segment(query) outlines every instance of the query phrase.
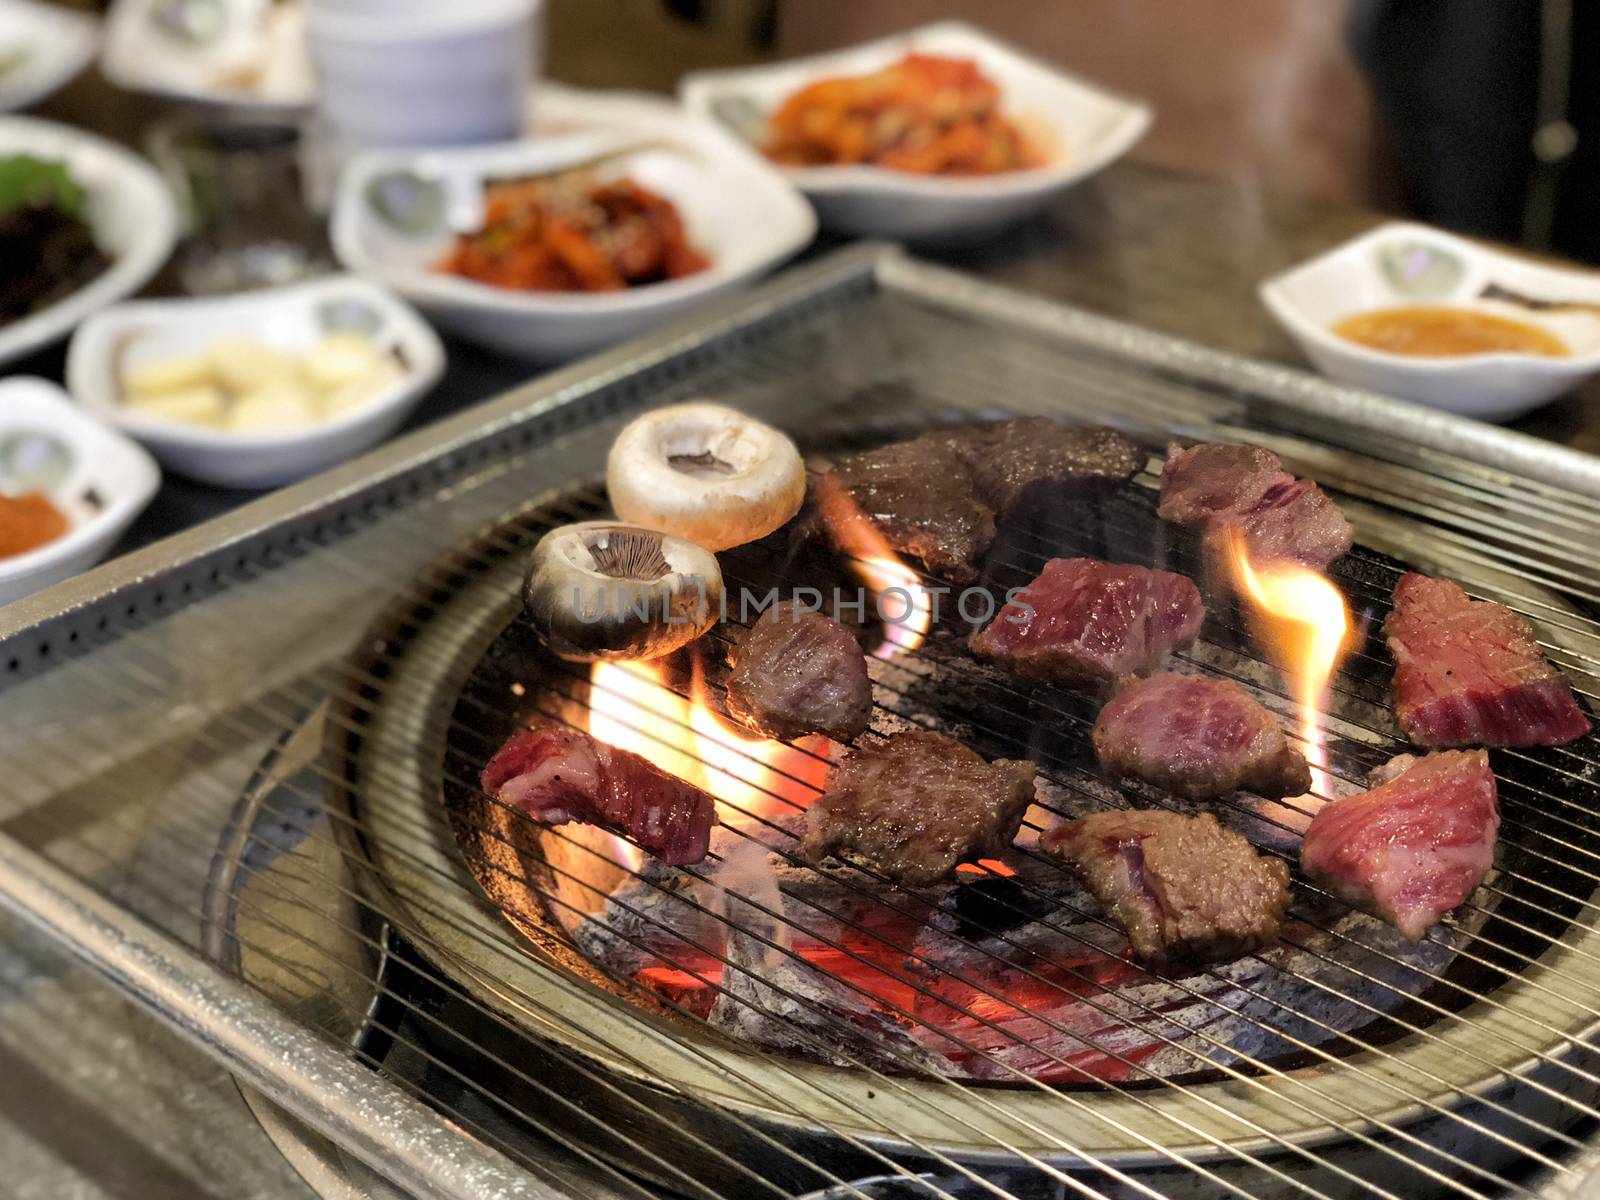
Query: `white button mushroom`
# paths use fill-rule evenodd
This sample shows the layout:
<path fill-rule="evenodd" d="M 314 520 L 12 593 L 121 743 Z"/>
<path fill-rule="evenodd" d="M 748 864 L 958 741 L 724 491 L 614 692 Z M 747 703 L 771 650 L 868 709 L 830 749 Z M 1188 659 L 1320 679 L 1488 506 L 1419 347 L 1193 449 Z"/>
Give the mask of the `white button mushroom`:
<path fill-rule="evenodd" d="M 545 535 L 535 547 L 523 592 L 525 611 L 542 640 L 556 656 L 575 661 L 655 658 L 670 653 L 701 636 L 714 624 L 721 611 L 722 577 L 715 556 L 700 547 L 662 532 L 603 520 L 560 527 Z"/>
<path fill-rule="evenodd" d="M 612 506 L 622 521 L 670 533 L 714 552 L 759 539 L 784 525 L 799 511 L 806 492 L 805 466 L 795 445 L 785 434 L 729 407 L 694 401 L 655 410 L 632 421 L 615 440 L 608 457 L 607 484 Z"/>

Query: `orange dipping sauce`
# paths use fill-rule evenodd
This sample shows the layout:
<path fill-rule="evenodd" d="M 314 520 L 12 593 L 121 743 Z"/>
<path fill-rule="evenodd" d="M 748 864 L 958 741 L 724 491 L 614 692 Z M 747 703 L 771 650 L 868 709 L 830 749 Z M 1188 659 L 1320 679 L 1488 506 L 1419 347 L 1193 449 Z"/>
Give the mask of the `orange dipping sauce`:
<path fill-rule="evenodd" d="M 1332 325 L 1332 332 L 1366 347 L 1395 354 L 1428 357 L 1458 356 L 1510 351 L 1561 358 L 1570 353 L 1566 344 L 1551 332 L 1531 324 L 1465 308 L 1441 306 L 1416 306 L 1378 309 L 1349 316 Z"/>
<path fill-rule="evenodd" d="M 43 493 L 33 492 L 13 497 L 0 496 L 0 559 L 20 555 L 53 541 L 67 533 L 72 523 Z"/>

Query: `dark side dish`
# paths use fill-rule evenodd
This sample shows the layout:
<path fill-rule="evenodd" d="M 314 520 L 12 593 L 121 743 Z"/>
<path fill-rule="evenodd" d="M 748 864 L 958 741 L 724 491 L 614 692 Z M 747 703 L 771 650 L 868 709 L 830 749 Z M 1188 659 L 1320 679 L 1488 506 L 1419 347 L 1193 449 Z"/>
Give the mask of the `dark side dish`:
<path fill-rule="evenodd" d="M 49 306 L 102 274 L 111 265 L 85 218 L 86 194 L 62 164 L 25 155 L 0 156 L 0 325 L 13 322 Z"/>

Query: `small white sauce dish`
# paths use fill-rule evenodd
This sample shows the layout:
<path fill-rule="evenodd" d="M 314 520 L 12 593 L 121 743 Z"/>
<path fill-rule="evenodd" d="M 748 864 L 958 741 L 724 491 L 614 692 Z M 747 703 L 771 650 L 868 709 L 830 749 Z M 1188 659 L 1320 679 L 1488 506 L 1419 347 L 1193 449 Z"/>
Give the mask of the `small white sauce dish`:
<path fill-rule="evenodd" d="M 242 110 L 283 111 L 305 109 L 315 100 L 315 86 L 301 5 L 295 0 L 114 0 L 108 15 L 99 66 L 109 81 L 120 88 L 182 102 Z"/>
<path fill-rule="evenodd" d="M 445 353 L 436 334 L 409 305 L 371 283 L 344 275 L 225 297 L 136 302 L 116 306 L 87 321 L 73 338 L 67 358 L 67 386 L 85 409 L 147 445 L 170 470 L 202 482 L 236 488 L 267 488 L 294 481 L 335 465 L 381 442 L 400 426 L 444 373 Z M 287 353 L 308 353 L 329 333 L 343 330 L 364 334 L 380 352 L 394 355 L 402 368 L 398 378 L 355 409 L 301 429 L 242 432 L 194 425 L 138 411 L 125 405 L 121 377 L 128 368 L 204 353 L 222 338 L 246 338 Z"/>
<path fill-rule="evenodd" d="M 1258 292 L 1267 309 L 1321 372 L 1337 379 L 1445 411 L 1488 421 L 1509 421 L 1570 390 L 1600 370 L 1600 309 L 1594 313 L 1539 310 L 1481 295 L 1491 285 L 1537 300 L 1600 304 L 1600 278 L 1595 273 L 1543 265 L 1421 224 L 1388 223 L 1262 283 Z M 1570 354 L 1560 357 L 1517 352 L 1431 357 L 1398 354 L 1362 346 L 1333 332 L 1332 326 L 1346 317 L 1368 310 L 1416 306 L 1462 307 L 1548 330 L 1566 344 Z"/>
<path fill-rule="evenodd" d="M 44 493 L 72 524 L 64 535 L 23 554 L 0 558 L 0 604 L 9 603 L 80 573 L 99 562 L 156 495 L 161 473 L 152 457 L 131 440 L 89 418 L 57 385 L 36 377 L 16 376 L 0 382 L 0 489 L 9 494 L 37 491 Z"/>
<path fill-rule="evenodd" d="M 486 146 L 371 153 L 356 160 L 342 174 L 332 216 L 332 243 L 345 268 L 391 287 L 458 334 L 504 353 L 540 360 L 559 360 L 590 352 L 656 326 L 771 269 L 809 244 L 815 233 L 815 216 L 803 197 L 761 158 L 715 125 L 678 114 L 653 116 L 641 106 L 622 127 Z M 628 176 L 671 201 L 682 218 L 690 242 L 710 259 L 710 267 L 683 278 L 605 293 L 545 292 L 505 289 L 436 271 L 434 266 L 461 233 L 478 231 L 483 225 L 485 183 L 565 170 L 593 162 L 602 180 Z"/>
<path fill-rule="evenodd" d="M 800 87 L 827 77 L 862 74 L 884 68 L 912 52 L 971 60 L 999 86 L 1004 112 L 1042 143 L 1051 160 L 1041 167 L 986 176 L 961 177 L 920 175 L 867 165 L 780 168 L 812 200 L 825 227 L 851 234 L 916 239 L 939 239 L 978 233 L 1041 208 L 1059 193 L 1115 161 L 1141 139 L 1153 118 L 1151 109 L 1032 58 L 966 24 L 953 21 L 934 24 L 900 35 L 842 50 L 771 65 L 691 73 L 680 83 L 680 96 L 690 111 L 722 120 L 759 142 L 764 118 Z"/>
<path fill-rule="evenodd" d="M 0 117 L 0 156 L 27 155 L 62 163 L 86 195 L 85 218 L 111 265 L 104 272 L 65 297 L 25 317 L 0 326 L 0 365 L 23 356 L 60 340 L 90 314 L 138 290 L 162 267 L 176 239 L 178 226 L 177 208 L 164 181 L 148 162 L 108 140 L 59 124 L 26 117 Z"/>
<path fill-rule="evenodd" d="M 11 112 L 31 106 L 58 90 L 78 75 L 94 56 L 100 41 L 100 22 L 91 15 L 37 0 L 0 0 L 0 111 Z"/>

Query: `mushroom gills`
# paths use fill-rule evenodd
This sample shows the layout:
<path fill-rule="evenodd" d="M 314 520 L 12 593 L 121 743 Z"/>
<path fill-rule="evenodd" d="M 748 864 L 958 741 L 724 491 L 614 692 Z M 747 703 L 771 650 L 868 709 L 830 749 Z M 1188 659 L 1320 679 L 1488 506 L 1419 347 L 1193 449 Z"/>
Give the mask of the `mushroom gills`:
<path fill-rule="evenodd" d="M 649 581 L 658 580 L 671 573 L 672 569 L 663 552 L 661 535 L 648 531 L 634 531 L 619 527 L 609 531 L 607 536 L 586 542 L 595 570 L 610 578 Z"/>
<path fill-rule="evenodd" d="M 735 466 L 718 458 L 710 450 L 696 454 L 679 454 L 669 455 L 668 460 L 671 466 L 681 473 L 692 477 L 707 478 L 727 477 L 736 474 L 738 470 Z"/>
<path fill-rule="evenodd" d="M 525 613 L 543 642 L 556 656 L 573 661 L 634 660 L 654 658 L 673 652 L 704 634 L 721 614 L 722 576 L 714 555 L 696 545 L 664 533 L 613 522 L 597 521 L 560 527 L 547 533 L 534 549 L 523 591 Z"/>

